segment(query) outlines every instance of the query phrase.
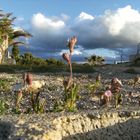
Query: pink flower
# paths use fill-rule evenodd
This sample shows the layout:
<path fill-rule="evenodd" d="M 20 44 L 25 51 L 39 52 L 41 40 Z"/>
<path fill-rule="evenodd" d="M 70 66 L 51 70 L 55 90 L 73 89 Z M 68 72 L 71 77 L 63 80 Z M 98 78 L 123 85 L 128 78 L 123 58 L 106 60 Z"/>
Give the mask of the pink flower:
<path fill-rule="evenodd" d="M 108 91 L 105 91 L 104 95 L 107 97 L 111 97 L 112 96 L 112 92 L 110 90 L 106 90 Z"/>
<path fill-rule="evenodd" d="M 75 37 L 72 37 L 68 43 L 68 48 L 69 46 L 70 53 L 73 53 L 75 44 L 76 44 L 77 40 L 78 39 L 74 36 Z"/>
<path fill-rule="evenodd" d="M 67 61 L 68 64 L 70 64 L 70 55 L 67 53 L 63 53 L 62 55 L 63 59 Z"/>

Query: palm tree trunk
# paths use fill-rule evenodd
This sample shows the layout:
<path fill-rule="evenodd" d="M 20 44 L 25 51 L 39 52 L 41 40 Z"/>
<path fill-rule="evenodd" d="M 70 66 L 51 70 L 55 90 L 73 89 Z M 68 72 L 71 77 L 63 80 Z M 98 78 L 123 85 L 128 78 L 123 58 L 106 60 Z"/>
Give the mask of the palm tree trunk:
<path fill-rule="evenodd" d="M 9 44 L 8 39 L 8 35 L 5 35 L 5 36 L 1 45 L 1 56 L 0 63 L 1 65 L 4 61 L 5 56 L 6 52 L 6 51 L 8 48 L 8 42 Z"/>

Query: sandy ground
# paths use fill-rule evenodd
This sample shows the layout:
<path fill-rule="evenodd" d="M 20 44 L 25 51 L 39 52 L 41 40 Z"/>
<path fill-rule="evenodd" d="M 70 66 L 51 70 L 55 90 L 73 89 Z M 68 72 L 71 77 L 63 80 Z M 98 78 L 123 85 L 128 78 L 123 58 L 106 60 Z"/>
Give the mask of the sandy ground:
<path fill-rule="evenodd" d="M 88 74 L 74 74 L 74 82 L 78 84 L 80 86 L 79 93 L 80 99 L 78 99 L 76 103 L 77 105 L 78 110 L 93 109 L 98 108 L 98 102 L 94 100 L 93 96 L 90 95 L 87 86 L 90 82 L 90 84 L 94 84 L 95 82 L 95 77 L 100 73 L 102 77 L 102 81 L 101 79 L 102 84 L 99 90 L 100 91 L 104 91 L 106 86 L 110 84 L 112 78 L 117 77 L 122 81 L 123 85 L 122 92 L 124 96 L 124 106 L 127 102 L 127 98 L 129 91 L 133 92 L 135 97 L 140 95 L 140 84 L 137 84 L 135 88 L 133 86 L 133 80 L 138 74 L 132 74 L 124 72 L 128 69 L 134 69 L 138 73 L 140 72 L 140 67 L 131 67 L 120 65 L 109 65 L 107 66 L 97 67 L 95 68 L 96 72 Z M 45 73 L 41 74 L 33 74 L 34 80 L 45 81 L 45 84 L 40 91 L 41 92 L 40 97 L 41 99 L 45 99 L 46 101 L 46 112 L 52 112 L 55 104 L 57 100 L 58 101 L 63 102 L 64 96 L 64 91 L 63 82 L 64 78 L 68 77 L 69 73 L 60 73 L 56 74 L 50 73 Z M 1 99 L 5 100 L 9 107 L 6 113 L 13 113 L 12 111 L 15 107 L 15 100 L 17 92 L 12 91 L 14 84 L 23 82 L 22 81 L 22 74 L 13 74 L 1 73 L 0 76 L 1 79 L 12 79 L 10 83 L 9 81 L 10 90 L 8 91 L 1 91 Z M 32 108 L 30 106 L 30 98 L 29 94 L 25 94 L 20 106 L 21 110 L 25 110 L 23 112 L 28 108 Z M 133 100 L 136 102 L 136 106 L 138 103 L 138 97 L 137 100 Z"/>
<path fill-rule="evenodd" d="M 121 65 L 117 65 L 113 66 L 110 65 L 106 66 L 98 67 L 94 68 L 96 72 L 88 74 L 74 74 L 74 82 L 80 86 L 79 93 L 80 98 L 76 101 L 77 111 L 73 113 L 79 113 L 88 111 L 92 111 L 103 112 L 107 111 L 126 110 L 132 110 L 139 109 L 140 84 L 139 82 L 136 86 L 137 87 L 133 87 L 133 81 L 134 77 L 140 73 L 140 67 L 130 67 Z M 34 129 L 31 129 L 31 126 L 34 127 L 34 124 L 41 127 L 42 130 L 37 134 L 42 133 L 50 127 L 53 127 L 49 122 L 53 119 L 59 116 L 67 114 L 68 112 L 64 110 L 60 112 L 54 112 L 54 106 L 57 100 L 59 102 L 64 102 L 64 91 L 63 82 L 64 78 L 68 77 L 69 73 L 57 73 L 59 74 L 47 73 L 33 74 L 34 80 L 40 80 L 40 81 L 44 80 L 46 85 L 42 87 L 40 91 L 40 100 L 45 99 L 46 102 L 45 107 L 45 114 L 35 114 L 31 108 L 30 99 L 30 94 L 24 94 L 23 98 L 20 104 L 20 108 L 21 114 L 16 114 L 14 110 L 15 108 L 15 101 L 17 93 L 12 90 L 14 84 L 22 82 L 22 74 L 14 74 L 0 73 L 0 79 L 7 79 L 9 82 L 7 86 L 8 88 L 7 92 L 0 88 L 0 110 L 2 109 L 2 105 L 1 100 L 6 104 L 7 108 L 4 112 L 1 112 L 0 118 L 5 127 L 5 122 L 9 122 L 15 124 L 15 129 L 17 129 L 15 135 L 22 136 L 20 135 L 32 134 L 34 135 L 38 132 L 34 132 Z M 123 99 L 123 104 L 116 109 L 113 101 L 109 107 L 104 106 L 100 106 L 98 98 L 96 98 L 88 92 L 87 86 L 90 82 L 91 84 L 95 83 L 95 77 L 100 73 L 102 77 L 102 85 L 98 91 L 104 90 L 106 86 L 110 84 L 112 78 L 117 77 L 121 80 L 124 85 L 122 89 Z M 136 70 L 135 71 L 138 73 L 133 74 L 123 72 L 131 68 Z M 129 95 L 130 90 L 133 94 L 130 100 Z M 0 132 L 3 132 L 3 124 L 0 127 Z M 6 124 L 6 128 L 11 127 L 10 123 Z M 27 114 L 28 109 L 32 110 Z"/>

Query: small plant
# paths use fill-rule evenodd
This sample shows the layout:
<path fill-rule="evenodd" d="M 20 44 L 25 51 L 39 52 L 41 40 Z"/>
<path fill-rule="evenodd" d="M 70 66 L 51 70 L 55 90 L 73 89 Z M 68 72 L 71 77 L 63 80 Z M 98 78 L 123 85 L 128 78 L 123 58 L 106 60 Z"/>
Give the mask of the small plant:
<path fill-rule="evenodd" d="M 44 99 L 40 99 L 39 97 L 40 93 L 39 88 L 41 88 L 42 84 L 41 86 L 41 83 L 36 84 L 36 87 L 34 82 L 34 88 L 33 85 L 33 80 L 32 82 L 33 78 L 32 76 L 29 72 L 28 74 L 24 74 L 23 76 L 23 80 L 24 84 L 27 83 L 27 85 L 23 87 L 23 88 L 19 90 L 17 95 L 16 102 L 16 112 L 19 113 L 19 105 L 21 100 L 23 96 L 23 91 L 25 95 L 26 93 L 27 95 L 27 91 L 30 95 L 31 100 L 31 105 L 34 112 L 37 113 L 44 113 L 45 111 L 45 107 L 46 101 Z M 42 85 L 44 83 L 43 81 Z"/>
<path fill-rule="evenodd" d="M 123 86 L 122 82 L 120 81 L 122 80 L 120 80 L 116 77 L 112 79 L 111 82 L 111 91 L 115 96 L 115 107 L 118 107 L 118 105 L 122 104 L 122 95 L 121 90 Z"/>
<path fill-rule="evenodd" d="M 65 93 L 66 98 L 65 99 L 65 106 L 68 111 L 75 111 L 76 109 L 76 102 L 79 96 L 78 94 L 79 90 L 79 86 L 77 84 L 73 84 L 73 85 L 70 90 Z"/>
<path fill-rule="evenodd" d="M 58 99 L 57 99 L 54 105 L 53 110 L 55 112 L 59 112 L 64 110 L 64 102 Z"/>
<path fill-rule="evenodd" d="M 96 82 L 93 84 L 89 83 L 87 86 L 87 88 L 89 92 L 89 93 L 94 94 L 97 90 L 99 86 L 98 82 Z"/>
<path fill-rule="evenodd" d="M 33 110 L 35 113 L 44 113 L 45 111 L 45 106 L 46 102 L 45 99 L 41 99 L 43 100 L 39 99 L 39 96 L 40 92 L 36 93 L 38 94 L 34 93 L 31 93 L 31 102 Z"/>
<path fill-rule="evenodd" d="M 97 90 L 97 89 L 101 87 L 101 75 L 99 73 L 96 78 L 96 79 L 95 83 L 91 84 L 90 82 L 87 86 L 87 90 L 88 88 L 89 93 L 94 94 Z"/>
<path fill-rule="evenodd" d="M 115 108 L 116 108 L 120 105 L 122 105 L 123 97 L 122 99 L 122 94 L 121 93 L 117 93 L 115 96 Z"/>
<path fill-rule="evenodd" d="M 0 114 L 1 114 L 5 113 L 8 107 L 8 106 L 5 101 L 4 99 L 0 99 Z"/>

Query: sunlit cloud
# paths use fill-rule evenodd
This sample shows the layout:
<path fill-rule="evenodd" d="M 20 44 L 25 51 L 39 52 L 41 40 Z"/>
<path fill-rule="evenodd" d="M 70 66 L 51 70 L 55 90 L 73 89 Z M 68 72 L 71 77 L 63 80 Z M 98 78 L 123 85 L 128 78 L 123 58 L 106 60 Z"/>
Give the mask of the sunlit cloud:
<path fill-rule="evenodd" d="M 81 12 L 77 19 L 78 21 L 89 20 L 93 20 L 95 18 L 93 16 L 84 12 Z"/>
<path fill-rule="evenodd" d="M 129 5 L 123 8 L 120 8 L 116 11 L 115 12 L 109 11 L 109 10 L 105 12 L 104 18 L 104 22 L 108 29 L 110 34 L 114 35 L 118 35 L 122 33 L 120 32 L 128 26 L 126 25 L 132 25 L 137 26 L 134 24 L 140 23 L 140 14 L 137 10 L 131 9 L 133 8 Z"/>
<path fill-rule="evenodd" d="M 62 20 L 54 20 L 46 17 L 42 14 L 40 13 L 38 13 L 34 15 L 33 14 L 32 23 L 35 28 L 43 29 L 47 29 L 52 28 L 58 29 L 62 28 L 65 24 Z"/>

